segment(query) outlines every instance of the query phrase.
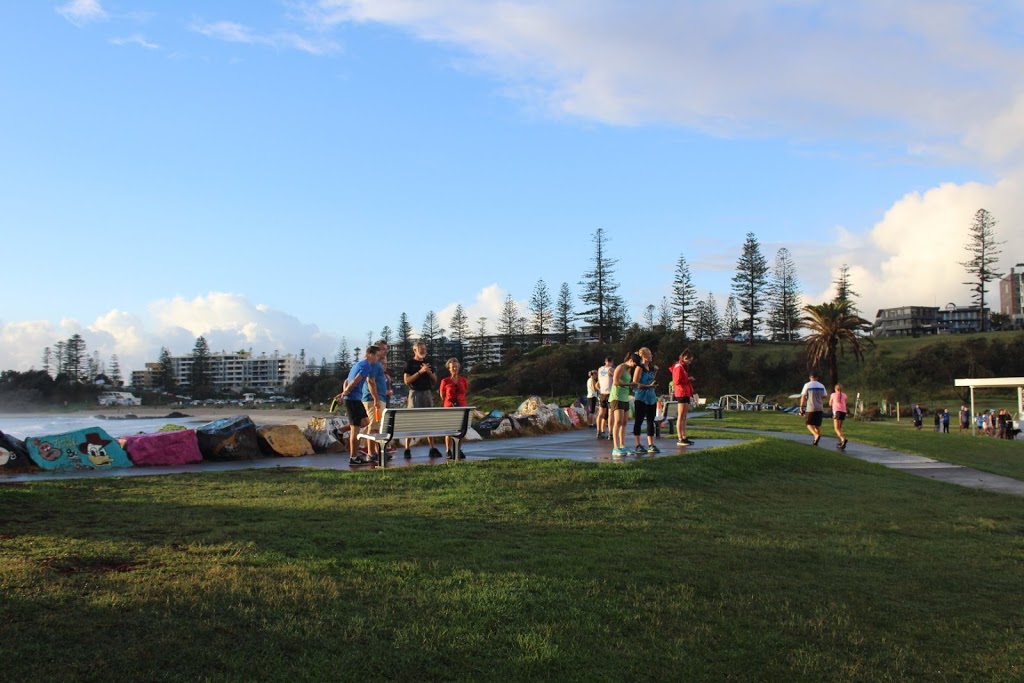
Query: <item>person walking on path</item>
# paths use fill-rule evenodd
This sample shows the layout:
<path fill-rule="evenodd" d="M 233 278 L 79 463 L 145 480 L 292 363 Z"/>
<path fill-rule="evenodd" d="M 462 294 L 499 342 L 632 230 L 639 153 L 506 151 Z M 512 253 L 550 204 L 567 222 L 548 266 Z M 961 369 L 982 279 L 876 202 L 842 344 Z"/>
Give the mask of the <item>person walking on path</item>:
<path fill-rule="evenodd" d="M 612 381 L 611 392 L 609 396 L 610 427 L 613 444 L 612 453 L 613 457 L 621 457 L 631 454 L 630 450 L 625 447 L 625 432 L 629 411 L 629 398 L 630 390 L 634 385 L 632 380 L 633 372 L 641 359 L 634 354 L 627 354 L 623 363 L 617 366 L 612 373 Z"/>
<path fill-rule="evenodd" d="M 381 405 L 374 376 L 376 372 L 373 366 L 377 364 L 378 347 L 371 345 L 365 349 L 365 358 L 354 365 L 343 385 L 342 392 L 336 396 L 335 400 L 344 402 L 350 423 L 349 440 L 350 464 L 369 464 L 373 460 L 358 450 L 358 433 L 369 424 L 369 418 L 365 406 L 361 399 L 364 387 L 368 385 L 368 389 L 373 399 L 372 408 L 376 411 Z"/>
<path fill-rule="evenodd" d="M 847 396 L 843 391 L 843 386 L 836 383 L 834 392 L 830 395 L 829 402 L 833 415 L 833 424 L 839 442 L 837 446 L 840 450 L 845 450 L 847 443 L 843 430 L 843 426 L 847 413 Z"/>
<path fill-rule="evenodd" d="M 403 373 L 403 381 L 409 388 L 407 403 L 407 408 L 433 408 L 433 387 L 438 378 L 432 369 L 432 365 L 426 359 L 427 348 L 425 342 L 417 341 L 413 346 L 414 358 L 407 360 Z M 436 448 L 433 437 L 427 437 L 429 449 L 428 457 L 441 457 L 441 452 Z M 404 458 L 411 458 L 411 439 L 405 439 Z"/>
<path fill-rule="evenodd" d="M 970 430 L 970 410 L 968 406 L 962 404 L 959 414 L 960 425 L 959 434 Z"/>
<path fill-rule="evenodd" d="M 807 428 L 814 437 L 812 445 L 817 446 L 821 437 L 821 428 L 823 413 L 823 407 L 826 391 L 825 387 L 817 379 L 817 374 L 813 371 L 809 376 L 809 381 L 802 387 L 800 398 L 800 414 L 806 416 L 805 421 Z"/>
<path fill-rule="evenodd" d="M 598 415 L 596 429 L 598 439 L 611 438 L 609 399 L 612 387 L 613 375 L 615 368 L 613 356 L 606 356 L 604 365 L 598 371 L 598 388 L 599 392 Z"/>
<path fill-rule="evenodd" d="M 450 375 L 440 381 L 440 394 L 444 407 L 467 407 L 466 397 L 468 390 L 468 382 L 465 376 L 460 375 L 460 364 L 457 358 L 452 357 L 445 363 Z M 460 444 L 458 446 L 458 453 L 452 451 L 452 437 L 445 436 L 446 458 L 451 459 L 464 459 L 465 455 Z"/>
<path fill-rule="evenodd" d="M 634 397 L 635 424 L 633 429 L 636 445 L 635 450 L 636 454 L 647 453 L 653 454 L 661 452 L 654 443 L 655 425 L 655 419 L 657 411 L 657 394 L 655 390 L 655 379 L 658 368 L 653 363 L 653 355 L 649 348 L 643 347 L 638 352 L 641 362 L 633 371 L 633 383 L 636 388 Z M 647 419 L 647 447 L 641 445 L 641 433 L 642 423 Z"/>
<path fill-rule="evenodd" d="M 688 348 L 681 352 L 677 362 L 671 366 L 673 390 L 673 397 L 678 403 L 676 432 L 677 430 L 677 446 L 693 445 L 693 441 L 687 437 L 687 418 L 694 391 L 692 383 L 693 379 L 688 373 L 688 368 L 694 357 Z"/>

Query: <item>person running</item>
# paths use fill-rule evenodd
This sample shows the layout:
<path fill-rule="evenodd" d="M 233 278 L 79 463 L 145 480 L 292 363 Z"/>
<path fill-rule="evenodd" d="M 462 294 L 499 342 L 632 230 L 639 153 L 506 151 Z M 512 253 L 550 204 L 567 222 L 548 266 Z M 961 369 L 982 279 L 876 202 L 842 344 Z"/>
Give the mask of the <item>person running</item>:
<path fill-rule="evenodd" d="M 350 423 L 349 440 L 350 464 L 369 464 L 373 462 L 371 457 L 358 450 L 358 433 L 369 424 L 369 419 L 365 406 L 361 399 L 364 387 L 369 384 L 369 391 L 373 398 L 372 409 L 376 410 L 381 405 L 374 377 L 376 373 L 372 366 L 377 363 L 378 347 L 371 345 L 365 349 L 365 358 L 354 365 L 343 385 L 342 392 L 336 396 L 335 400 L 344 402 Z"/>
<path fill-rule="evenodd" d="M 837 447 L 841 450 L 845 450 L 847 443 L 843 430 L 843 424 L 847 414 L 847 396 L 843 391 L 843 386 L 836 383 L 834 392 L 830 396 L 829 402 L 833 415 L 833 423 L 835 431 L 839 440 Z"/>
<path fill-rule="evenodd" d="M 586 383 L 588 420 L 593 420 L 596 413 L 597 404 L 600 393 L 598 383 L 598 370 L 590 370 L 588 374 L 588 378 Z"/>
<path fill-rule="evenodd" d="M 625 432 L 629 411 L 629 399 L 630 389 L 635 386 L 632 380 L 633 372 L 641 359 L 634 354 L 630 353 L 625 356 L 624 362 L 617 366 L 612 373 L 612 384 L 609 399 L 610 425 L 611 437 L 613 441 L 612 457 L 620 457 L 630 455 L 631 451 L 625 446 Z"/>
<path fill-rule="evenodd" d="M 432 365 L 426 360 L 427 346 L 423 341 L 417 341 L 413 346 L 413 358 L 407 361 L 403 373 L 403 381 L 409 388 L 407 403 L 407 408 L 433 408 L 433 387 L 437 380 L 436 374 L 432 371 Z M 428 457 L 441 457 L 441 452 L 436 448 L 433 437 L 427 437 L 429 449 Z M 404 458 L 411 458 L 411 439 L 407 438 L 404 445 Z"/>
<path fill-rule="evenodd" d="M 654 443 L 655 425 L 655 419 L 657 411 L 657 395 L 655 389 L 655 378 L 658 368 L 653 363 L 653 355 L 649 348 L 643 347 L 638 352 L 641 362 L 633 371 L 633 383 L 636 388 L 634 398 L 635 421 L 633 431 L 636 444 L 635 451 L 638 454 L 646 453 L 653 454 L 661 452 Z M 641 445 L 641 433 L 642 423 L 647 419 L 647 447 Z"/>
<path fill-rule="evenodd" d="M 466 407 L 466 397 L 468 390 L 468 382 L 465 376 L 459 374 L 460 364 L 457 358 L 452 357 L 445 363 L 450 375 L 441 380 L 439 392 L 443 402 L 443 407 Z M 446 458 L 451 459 L 464 459 L 465 455 L 460 443 L 457 454 L 452 451 L 452 437 L 445 436 Z"/>
<path fill-rule="evenodd" d="M 687 418 L 694 391 L 692 382 L 693 378 L 688 375 L 689 366 L 693 359 L 691 351 L 687 348 L 680 353 L 678 360 L 671 368 L 673 387 L 673 396 L 678 403 L 677 412 L 677 446 L 693 445 L 693 441 L 687 436 Z"/>
<path fill-rule="evenodd" d="M 970 429 L 970 410 L 968 406 L 962 404 L 959 414 L 960 425 L 959 429 L 959 433 L 962 433 Z"/>
<path fill-rule="evenodd" d="M 598 386 L 599 396 L 597 426 L 597 439 L 611 438 L 610 429 L 610 419 L 609 398 L 612 387 L 613 374 L 616 367 L 612 356 L 606 356 L 604 365 L 598 371 Z"/>
<path fill-rule="evenodd" d="M 821 428 L 823 413 L 823 406 L 826 389 L 817 379 L 817 374 L 813 371 L 809 376 L 809 381 L 802 387 L 800 398 L 800 414 L 806 416 L 805 422 L 808 429 L 814 438 L 811 445 L 817 446 L 821 437 Z"/>

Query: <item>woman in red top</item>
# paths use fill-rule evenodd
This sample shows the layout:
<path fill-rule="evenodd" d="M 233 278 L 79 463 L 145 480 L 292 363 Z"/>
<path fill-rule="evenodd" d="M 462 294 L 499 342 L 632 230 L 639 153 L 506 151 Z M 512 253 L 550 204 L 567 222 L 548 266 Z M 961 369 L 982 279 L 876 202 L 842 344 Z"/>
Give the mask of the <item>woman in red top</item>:
<path fill-rule="evenodd" d="M 439 391 L 444 407 L 465 407 L 468 388 L 468 382 L 465 376 L 458 375 L 461 367 L 459 361 L 454 357 L 445 362 L 450 375 L 440 381 Z M 451 460 L 457 456 L 452 452 L 451 437 L 445 437 L 446 447 L 446 457 Z M 460 445 L 457 457 L 462 460 L 465 456 Z"/>
<path fill-rule="evenodd" d="M 672 374 L 674 399 L 678 402 L 678 415 L 677 422 L 678 446 L 692 445 L 693 441 L 687 437 L 687 418 L 693 394 L 692 378 L 688 375 L 688 367 L 694 358 L 688 347 L 680 353 L 678 361 L 670 369 Z"/>

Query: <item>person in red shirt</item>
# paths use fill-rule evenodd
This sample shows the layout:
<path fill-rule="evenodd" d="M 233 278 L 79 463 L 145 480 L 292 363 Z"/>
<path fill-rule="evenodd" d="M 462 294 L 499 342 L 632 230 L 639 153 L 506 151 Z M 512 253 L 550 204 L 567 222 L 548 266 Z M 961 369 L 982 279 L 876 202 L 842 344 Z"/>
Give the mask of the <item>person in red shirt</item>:
<path fill-rule="evenodd" d="M 465 407 L 468 384 L 466 377 L 459 374 L 461 365 L 454 356 L 445 363 L 450 375 L 440 381 L 439 391 L 444 407 Z M 446 447 L 446 458 L 451 459 L 464 459 L 465 455 L 460 444 L 457 455 L 452 452 L 451 437 L 445 437 Z"/>
<path fill-rule="evenodd" d="M 677 446 L 693 445 L 693 441 L 687 437 L 686 433 L 688 412 L 694 391 L 691 377 L 688 373 L 688 367 L 694 358 L 688 347 L 680 353 L 678 361 L 670 367 L 674 390 L 674 397 L 678 404 L 677 435 L 678 435 Z"/>

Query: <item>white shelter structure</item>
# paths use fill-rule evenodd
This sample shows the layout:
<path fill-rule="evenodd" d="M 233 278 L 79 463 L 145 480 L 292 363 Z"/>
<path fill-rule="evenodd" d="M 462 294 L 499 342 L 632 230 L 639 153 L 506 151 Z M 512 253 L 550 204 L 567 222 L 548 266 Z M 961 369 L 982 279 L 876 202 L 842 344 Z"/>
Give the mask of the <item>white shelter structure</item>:
<path fill-rule="evenodd" d="M 970 400 L 972 434 L 976 431 L 976 424 L 973 418 L 977 413 L 975 406 L 975 388 L 1016 388 L 1017 398 L 1017 409 L 1016 416 L 1018 420 L 1024 419 L 1024 377 L 1011 377 L 1009 378 L 984 378 L 954 379 L 955 387 L 970 387 Z"/>

